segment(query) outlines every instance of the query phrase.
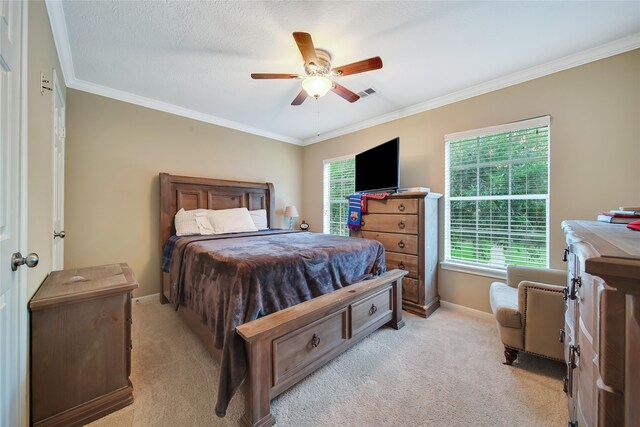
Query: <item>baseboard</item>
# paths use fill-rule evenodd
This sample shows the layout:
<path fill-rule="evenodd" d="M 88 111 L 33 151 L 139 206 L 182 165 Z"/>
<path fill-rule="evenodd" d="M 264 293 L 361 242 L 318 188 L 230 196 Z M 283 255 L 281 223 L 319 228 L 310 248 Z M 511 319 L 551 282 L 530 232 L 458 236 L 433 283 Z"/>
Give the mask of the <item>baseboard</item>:
<path fill-rule="evenodd" d="M 491 322 L 495 322 L 494 316 L 490 313 L 478 310 L 464 306 L 452 303 L 447 301 L 441 300 L 440 303 L 441 307 L 455 311 L 486 321 Z"/>
<path fill-rule="evenodd" d="M 160 296 L 159 292 L 154 294 L 148 295 L 133 298 L 134 303 L 137 304 L 142 304 L 150 302 L 156 302 L 160 300 Z"/>

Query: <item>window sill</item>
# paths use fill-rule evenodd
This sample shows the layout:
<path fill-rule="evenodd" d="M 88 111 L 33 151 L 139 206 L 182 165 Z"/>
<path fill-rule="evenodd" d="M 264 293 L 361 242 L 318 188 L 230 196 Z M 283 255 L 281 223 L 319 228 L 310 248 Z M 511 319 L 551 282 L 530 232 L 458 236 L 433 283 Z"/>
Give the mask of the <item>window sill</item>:
<path fill-rule="evenodd" d="M 499 279 L 506 280 L 506 270 L 495 268 L 485 267 L 454 262 L 452 261 L 444 261 L 439 264 L 442 269 L 470 274 L 477 275 Z"/>

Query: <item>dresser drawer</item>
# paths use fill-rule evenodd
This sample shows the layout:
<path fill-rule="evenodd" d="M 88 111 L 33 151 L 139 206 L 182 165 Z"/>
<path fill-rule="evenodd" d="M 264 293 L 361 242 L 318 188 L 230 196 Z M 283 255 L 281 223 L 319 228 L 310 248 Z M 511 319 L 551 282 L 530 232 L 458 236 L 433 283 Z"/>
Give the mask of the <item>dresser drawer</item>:
<path fill-rule="evenodd" d="M 331 315 L 281 337 L 273 341 L 273 386 L 278 385 L 334 350 L 347 340 L 347 308 L 346 307 Z"/>
<path fill-rule="evenodd" d="M 625 348 L 625 297 L 623 293 L 608 289 L 601 288 L 599 294 L 599 307 L 600 311 L 599 322 L 599 370 L 603 381 L 606 385 L 615 389 L 620 392 L 624 392 Z"/>
<path fill-rule="evenodd" d="M 386 251 L 389 251 L 417 255 L 418 253 L 418 235 L 411 235 L 396 233 L 370 232 L 365 231 L 360 233 L 361 237 L 380 241 L 384 246 Z"/>
<path fill-rule="evenodd" d="M 579 353 L 577 357 L 578 359 L 577 367 L 574 373 L 577 377 L 577 403 L 585 419 L 590 421 L 588 425 L 595 425 L 597 403 L 596 386 L 598 375 L 598 368 L 595 361 L 596 357 L 592 344 L 587 337 L 583 325 L 579 325 L 577 330 Z"/>
<path fill-rule="evenodd" d="M 408 271 L 407 277 L 415 279 L 419 279 L 418 262 L 418 256 L 397 253 L 391 252 L 386 252 L 386 262 L 388 270 L 393 269 L 399 269 Z"/>
<path fill-rule="evenodd" d="M 595 276 L 586 273 L 582 273 L 577 278 L 578 282 L 573 286 L 577 286 L 577 290 L 579 307 L 579 314 L 582 322 L 586 328 L 586 331 L 597 349 L 597 332 L 598 288 L 604 286 L 603 280 Z"/>
<path fill-rule="evenodd" d="M 392 288 L 390 287 L 383 291 L 351 305 L 351 326 L 352 336 L 355 336 L 372 325 L 384 318 L 391 321 Z"/>
<path fill-rule="evenodd" d="M 381 200 L 373 199 L 367 199 L 367 213 L 376 214 L 374 213 L 393 214 L 418 214 L 418 199 L 385 199 Z"/>
<path fill-rule="evenodd" d="M 610 392 L 598 387 L 598 426 L 615 427 L 622 427 L 625 425 L 624 420 L 625 417 L 624 412 L 624 397 L 620 394 Z M 630 423 L 627 425 L 635 425 Z"/>
<path fill-rule="evenodd" d="M 402 282 L 402 296 L 403 300 L 407 300 L 416 303 L 419 301 L 419 289 L 418 287 L 419 281 L 411 278 L 405 277 Z"/>
<path fill-rule="evenodd" d="M 408 234 L 418 234 L 418 219 L 417 215 L 375 214 L 362 215 L 361 228 L 362 231 L 377 231 Z"/>

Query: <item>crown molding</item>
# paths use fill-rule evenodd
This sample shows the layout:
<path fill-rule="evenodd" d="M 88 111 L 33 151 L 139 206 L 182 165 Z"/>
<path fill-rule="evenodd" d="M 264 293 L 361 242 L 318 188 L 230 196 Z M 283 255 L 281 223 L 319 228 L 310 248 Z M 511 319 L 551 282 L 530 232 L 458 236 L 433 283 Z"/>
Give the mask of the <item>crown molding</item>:
<path fill-rule="evenodd" d="M 278 134 L 233 121 L 193 110 L 172 104 L 104 86 L 75 78 L 67 83 L 67 87 L 140 106 L 169 113 L 188 118 L 260 136 L 296 145 L 301 145 L 300 140 L 284 135 Z"/>
<path fill-rule="evenodd" d="M 70 46 L 69 37 L 63 7 L 62 1 L 45 0 L 45 3 L 55 44 L 65 83 L 67 83 L 75 79 L 75 74 Z"/>
<path fill-rule="evenodd" d="M 320 142 L 399 119 L 498 90 L 592 62 L 629 51 L 640 48 L 640 33 L 636 33 L 630 36 L 590 49 L 517 72 L 455 92 L 404 108 L 399 109 L 379 116 L 334 130 L 318 136 L 302 140 L 301 145 L 305 146 Z"/>
<path fill-rule="evenodd" d="M 640 32 L 636 34 L 544 64 L 530 68 L 411 106 L 399 109 L 376 117 L 333 130 L 319 136 L 303 139 L 278 134 L 226 119 L 120 90 L 81 80 L 76 78 L 62 2 L 57 0 L 45 0 L 55 44 L 66 86 L 75 89 L 137 105 L 252 134 L 296 145 L 305 146 L 337 137 L 450 104 L 511 86 L 632 50 L 640 47 Z"/>
<path fill-rule="evenodd" d="M 45 0 L 46 5 L 54 40 L 66 86 L 70 88 L 106 97 L 152 109 L 244 132 L 296 145 L 301 145 L 301 140 L 292 137 L 275 133 L 226 119 L 135 94 L 82 80 L 76 77 L 62 2 L 53 0 Z"/>

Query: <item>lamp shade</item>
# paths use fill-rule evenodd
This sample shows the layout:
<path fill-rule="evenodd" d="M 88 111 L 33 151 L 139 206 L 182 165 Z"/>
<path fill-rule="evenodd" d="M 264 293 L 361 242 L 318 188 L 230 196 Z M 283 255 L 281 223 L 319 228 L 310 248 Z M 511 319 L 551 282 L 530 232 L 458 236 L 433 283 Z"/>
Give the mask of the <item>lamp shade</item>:
<path fill-rule="evenodd" d="M 304 79 L 302 83 L 302 87 L 307 93 L 309 95 L 317 99 L 323 96 L 332 88 L 333 84 L 330 80 L 323 76 L 309 76 Z"/>
<path fill-rule="evenodd" d="M 294 206 L 287 206 L 285 209 L 284 216 L 287 217 L 294 218 L 299 216 L 299 214 L 297 208 Z"/>

